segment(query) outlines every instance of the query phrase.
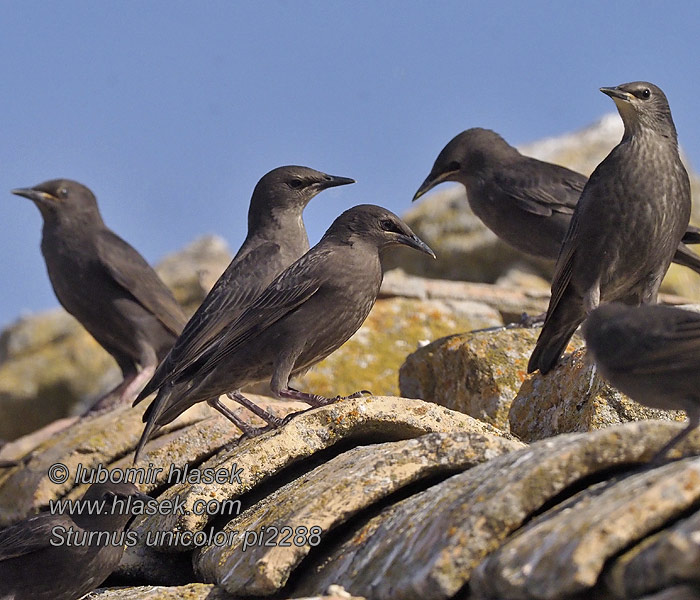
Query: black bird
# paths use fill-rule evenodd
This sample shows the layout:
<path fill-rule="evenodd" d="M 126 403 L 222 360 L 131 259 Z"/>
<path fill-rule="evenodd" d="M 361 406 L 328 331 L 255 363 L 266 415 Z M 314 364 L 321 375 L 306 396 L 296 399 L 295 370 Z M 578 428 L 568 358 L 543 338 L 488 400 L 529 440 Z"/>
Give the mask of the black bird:
<path fill-rule="evenodd" d="M 152 376 L 159 361 L 165 356 L 184 326 L 186 318 L 172 294 L 145 260 L 135 249 L 104 225 L 94 194 L 82 184 L 66 179 L 46 181 L 32 188 L 12 190 L 12 193 L 32 200 L 40 210 L 44 221 L 41 248 L 46 262 L 48 274 L 58 300 L 115 359 L 123 373 L 123 382 L 95 406 L 104 408 L 116 396 L 120 402 L 131 402 L 146 381 Z"/>
<path fill-rule="evenodd" d="M 132 509 L 138 504 L 142 506 L 152 500 L 130 483 L 114 484 L 92 484 L 82 498 L 83 513 L 63 514 L 40 513 L 0 531 L 0 600 L 75 600 L 99 586 L 118 566 L 128 536 L 124 531 L 133 514 L 126 510 L 130 501 Z M 94 514 L 88 514 L 87 506 L 95 507 Z"/>
<path fill-rule="evenodd" d="M 648 82 L 634 82 L 600 90 L 615 101 L 625 127 L 622 140 L 593 172 L 577 205 L 556 265 L 551 297 L 544 325 L 528 365 L 528 373 L 538 369 L 545 374 L 555 365 L 574 331 L 587 315 L 601 303 L 620 300 L 633 305 L 656 303 L 658 289 L 688 224 L 691 206 L 689 177 L 679 157 L 676 131 L 666 97 L 658 87 Z"/>
<path fill-rule="evenodd" d="M 327 188 L 355 183 L 353 179 L 329 175 L 304 166 L 283 166 L 270 171 L 260 179 L 254 190 L 249 207 L 247 237 L 235 257 L 187 324 L 172 348 L 135 401 L 135 405 L 157 389 L 165 387 L 201 357 L 203 351 L 220 332 L 234 321 L 240 314 L 268 285 L 274 277 L 309 250 L 309 243 L 302 217 L 303 210 L 312 198 Z M 238 426 L 246 430 L 246 424 L 239 420 Z"/>
<path fill-rule="evenodd" d="M 685 410 L 689 418 L 688 426 L 669 441 L 652 460 L 663 457 L 674 446 L 700 424 L 700 314 L 678 308 L 659 306 L 629 307 L 615 302 L 595 309 L 585 321 L 582 328 L 587 348 L 605 379 L 612 385 L 635 400 L 649 407 L 667 410 Z"/>
<path fill-rule="evenodd" d="M 439 184 L 448 181 L 461 183 L 466 189 L 469 204 L 476 216 L 502 240 L 525 254 L 556 261 L 576 205 L 587 181 L 584 175 L 564 167 L 523 155 L 494 131 L 480 128 L 472 128 L 459 134 L 450 141 L 439 154 L 430 173 L 413 197 L 414 201 Z M 700 257 L 684 245 L 680 243 L 673 260 L 700 273 Z M 689 227 L 682 241 L 686 243 L 700 243 L 700 236 L 696 227 Z"/>
<path fill-rule="evenodd" d="M 294 390 L 287 385 L 290 377 L 304 372 L 336 350 L 357 331 L 368 315 L 378 295 L 383 276 L 381 257 L 390 246 L 405 245 L 434 256 L 432 252 L 401 219 L 386 209 L 371 205 L 360 205 L 346 211 L 337 218 L 317 245 L 280 274 L 240 316 L 202 351 L 200 358 L 182 373 L 171 388 L 161 391 L 146 412 L 147 423 L 136 451 L 135 461 L 154 430 L 168 423 L 197 402 L 207 401 L 229 419 L 232 413 L 217 400 L 220 394 L 236 390 L 232 398 L 238 400 L 243 397 L 237 390 L 250 383 L 269 380 L 272 391 L 277 397 L 301 400 L 313 406 L 320 406 L 336 400 Z M 281 421 L 270 419 L 271 425 L 279 425 Z"/>

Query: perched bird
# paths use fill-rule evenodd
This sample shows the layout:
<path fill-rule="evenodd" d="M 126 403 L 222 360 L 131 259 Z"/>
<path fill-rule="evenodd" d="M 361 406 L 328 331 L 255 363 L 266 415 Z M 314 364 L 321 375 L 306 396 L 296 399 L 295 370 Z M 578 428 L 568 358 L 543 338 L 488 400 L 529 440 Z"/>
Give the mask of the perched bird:
<path fill-rule="evenodd" d="M 303 210 L 312 198 L 327 188 L 355 183 L 353 179 L 329 175 L 303 166 L 284 166 L 272 170 L 262 177 L 254 189 L 249 208 L 247 237 L 234 258 L 187 324 L 167 356 L 163 360 L 135 401 L 135 405 L 157 389 L 165 387 L 200 358 L 203 352 L 222 330 L 232 323 L 251 302 L 265 289 L 275 276 L 309 250 L 309 243 L 302 217 Z M 246 424 L 239 420 L 238 426 L 245 430 Z"/>
<path fill-rule="evenodd" d="M 130 483 L 112 484 L 92 484 L 81 499 L 82 513 L 75 510 L 70 514 L 53 514 L 46 512 L 38 514 L 0 531 L 0 600 L 76 600 L 99 585 L 118 567 L 128 537 L 124 531 L 133 514 L 125 508 L 135 509 L 135 499 L 142 505 L 153 500 Z M 88 506 L 94 509 L 88 513 Z"/>
<path fill-rule="evenodd" d="M 433 256 L 432 252 L 401 219 L 386 209 L 371 205 L 360 205 L 346 211 L 336 219 L 317 245 L 281 273 L 242 314 L 201 352 L 200 358 L 180 374 L 172 387 L 160 392 L 146 412 L 147 423 L 137 449 L 135 460 L 155 429 L 168 423 L 197 402 L 206 401 L 230 419 L 231 412 L 217 400 L 220 394 L 234 391 L 233 399 L 245 398 L 237 390 L 250 383 L 269 380 L 272 391 L 277 397 L 301 400 L 313 406 L 320 406 L 336 400 L 291 389 L 288 384 L 290 377 L 302 373 L 337 349 L 357 331 L 368 315 L 378 295 L 383 276 L 381 257 L 390 246 L 405 245 Z"/>
<path fill-rule="evenodd" d="M 430 173 L 413 197 L 414 201 L 439 184 L 448 181 L 461 183 L 466 189 L 469 204 L 476 216 L 502 240 L 522 252 L 540 258 L 556 260 L 560 250 L 576 205 L 587 181 L 586 176 L 567 168 L 523 155 L 494 131 L 480 128 L 472 128 L 459 134 L 450 141 L 439 154 Z M 680 243 L 673 260 L 700 273 L 700 257 L 684 245 Z M 683 243 L 700 243 L 698 229 L 690 226 L 683 239 Z"/>
<path fill-rule="evenodd" d="M 12 193 L 32 200 L 40 210 L 44 222 L 41 246 L 50 280 L 58 300 L 114 358 L 122 371 L 124 381 L 96 405 L 101 408 L 112 402 L 115 395 L 120 402 L 131 402 L 146 381 L 152 376 L 159 361 L 165 356 L 184 326 L 186 318 L 172 294 L 145 260 L 135 249 L 105 226 L 93 193 L 82 184 L 65 179 L 47 181 L 32 188 L 12 190 Z"/>
<path fill-rule="evenodd" d="M 619 300 L 635 305 L 656 303 L 658 289 L 688 224 L 691 206 L 689 177 L 679 157 L 676 131 L 666 97 L 658 87 L 648 82 L 635 82 L 601 90 L 615 101 L 625 127 L 622 140 L 596 168 L 585 187 L 576 208 L 556 265 L 551 297 L 544 325 L 528 365 L 528 373 L 538 369 L 545 374 L 555 365 L 574 331 L 587 315 L 601 303 Z"/>
<path fill-rule="evenodd" d="M 605 379 L 612 385 L 638 402 L 652 408 L 685 410 L 689 418 L 688 426 L 668 442 L 657 454 L 655 458 L 661 458 L 675 445 L 700 424 L 700 314 L 677 308 L 662 306 L 629 307 L 618 303 L 610 303 L 602 306 L 592 312 L 584 323 L 582 329 L 587 348 Z"/>

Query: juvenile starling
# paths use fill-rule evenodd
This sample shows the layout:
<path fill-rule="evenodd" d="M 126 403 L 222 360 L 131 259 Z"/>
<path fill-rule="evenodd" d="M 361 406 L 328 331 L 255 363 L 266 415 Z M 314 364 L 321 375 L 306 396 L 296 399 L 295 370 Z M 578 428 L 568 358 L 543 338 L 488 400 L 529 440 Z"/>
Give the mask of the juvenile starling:
<path fill-rule="evenodd" d="M 27 189 L 14 189 L 11 193 L 31 199 L 40 210 L 44 222 L 41 246 L 50 280 L 58 300 L 114 358 L 122 371 L 124 381 L 104 398 L 105 402 L 116 395 L 120 402 L 131 402 L 145 382 L 152 376 L 159 361 L 165 356 L 186 322 L 183 312 L 170 291 L 140 254 L 131 246 L 106 227 L 99 212 L 95 196 L 88 188 L 74 181 L 62 179 L 49 181 Z"/>
<path fill-rule="evenodd" d="M 676 131 L 665 95 L 657 86 L 646 82 L 634 82 L 600 90 L 615 100 L 625 127 L 623 138 L 592 174 L 577 205 L 556 265 L 551 297 L 544 325 L 528 365 L 528 373 L 538 369 L 545 374 L 555 365 L 574 331 L 587 315 L 601 303 L 620 300 L 633 305 L 656 303 L 658 289 L 687 226 L 691 207 L 689 178 L 679 156 Z"/>
<path fill-rule="evenodd" d="M 222 330 L 233 322 L 250 303 L 265 289 L 275 276 L 309 250 L 309 243 L 302 217 L 303 210 L 312 198 L 327 188 L 355 183 L 353 179 L 329 175 L 303 166 L 285 166 L 274 169 L 262 177 L 254 189 L 248 213 L 248 235 L 234 258 L 185 327 L 181 335 L 137 398 L 134 405 L 156 390 L 165 387 L 200 358 L 203 352 Z M 238 426 L 245 428 L 245 424 L 241 421 Z"/>
<path fill-rule="evenodd" d="M 664 306 L 650 306 L 630 307 L 612 302 L 595 309 L 585 321 L 582 328 L 587 347 L 603 376 L 612 385 L 635 400 L 648 407 L 667 410 L 685 410 L 689 418 L 688 426 L 668 442 L 657 454 L 655 458 L 661 458 L 700 423 L 700 313 Z"/>
<path fill-rule="evenodd" d="M 472 128 L 459 134 L 449 142 L 439 154 L 430 173 L 413 197 L 414 201 L 439 184 L 448 181 L 461 183 L 466 189 L 469 204 L 476 216 L 502 240 L 525 254 L 556 261 L 576 205 L 587 181 L 585 176 L 567 168 L 523 155 L 494 131 L 480 128 Z M 700 257 L 681 243 L 674 258 L 675 262 L 700 273 Z M 696 228 L 689 227 L 683 243 L 700 243 L 700 238 Z"/>
<path fill-rule="evenodd" d="M 125 508 L 131 503 L 132 510 L 138 499 L 140 504 L 153 501 L 130 483 L 114 484 L 92 484 L 81 499 L 83 513 L 63 514 L 40 513 L 0 531 L 0 600 L 75 600 L 99 586 L 119 564 L 127 537 L 124 530 L 132 516 Z M 102 513 L 89 514 L 87 506 L 102 508 Z"/>
<path fill-rule="evenodd" d="M 360 205 L 346 211 L 337 218 L 317 245 L 280 274 L 240 316 L 202 351 L 198 360 L 180 374 L 169 389 L 161 391 L 145 413 L 147 423 L 136 451 L 135 461 L 154 430 L 170 422 L 195 403 L 206 401 L 230 419 L 231 412 L 217 400 L 220 394 L 235 391 L 231 396 L 235 400 L 246 399 L 237 391 L 247 384 L 269 380 L 272 391 L 277 397 L 301 400 L 313 406 L 320 406 L 336 400 L 294 390 L 287 385 L 290 377 L 301 374 L 336 350 L 357 331 L 368 315 L 378 295 L 383 276 L 381 257 L 390 246 L 405 245 L 433 256 L 432 252 L 401 219 L 386 209 L 371 205 Z M 270 419 L 271 425 L 278 425 L 281 421 Z"/>

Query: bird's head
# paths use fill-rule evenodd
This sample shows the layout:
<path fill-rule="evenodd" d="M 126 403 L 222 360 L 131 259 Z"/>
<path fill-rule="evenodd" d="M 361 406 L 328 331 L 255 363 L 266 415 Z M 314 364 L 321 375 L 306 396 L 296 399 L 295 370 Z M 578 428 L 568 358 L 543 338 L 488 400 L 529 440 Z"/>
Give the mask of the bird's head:
<path fill-rule="evenodd" d="M 94 483 L 85 492 L 80 501 L 86 503 L 82 513 L 73 515 L 73 520 L 82 527 L 99 527 L 98 522 L 103 521 L 108 529 L 116 530 L 124 527 L 131 518 L 134 511 L 139 512 L 140 507 L 134 504 L 135 499 L 147 504 L 153 498 L 141 492 L 134 483 L 108 483 Z M 102 511 L 99 513 L 94 512 L 98 507 Z M 89 505 L 93 509 L 88 509 Z"/>
<path fill-rule="evenodd" d="M 601 87 L 600 91 L 611 97 L 614 101 L 625 126 L 626 134 L 631 134 L 643 129 L 650 129 L 663 136 L 676 140 L 676 131 L 667 99 L 663 91 L 652 83 L 641 81 L 622 84 L 615 87 Z"/>
<path fill-rule="evenodd" d="M 325 238 L 331 237 L 352 244 L 356 243 L 367 244 L 376 247 L 380 254 L 389 247 L 400 245 L 404 245 L 436 258 L 434 252 L 396 215 L 387 209 L 373 205 L 358 205 L 342 213 L 334 222 L 326 233 Z"/>
<path fill-rule="evenodd" d="M 45 219 L 60 215 L 86 214 L 100 219 L 96 198 L 89 188 L 75 181 L 64 179 L 56 179 L 47 181 L 30 188 L 23 188 L 13 189 L 11 193 L 30 199 L 36 204 Z"/>
<path fill-rule="evenodd" d="M 488 168 L 491 164 L 498 165 L 520 155 L 518 151 L 507 143 L 500 135 L 491 130 L 479 128 L 471 128 L 457 135 L 445 146 L 436 159 L 430 173 L 414 195 L 413 202 L 441 183 L 449 181 L 461 183 L 466 186 L 470 177 L 477 176 L 484 168 Z"/>
<path fill-rule="evenodd" d="M 328 188 L 355 183 L 353 179 L 331 175 L 303 166 L 283 166 L 272 170 L 263 176 L 257 184 L 254 190 L 250 206 L 250 217 L 254 213 L 274 212 L 282 210 L 291 210 L 300 214 L 312 198 L 322 191 Z"/>

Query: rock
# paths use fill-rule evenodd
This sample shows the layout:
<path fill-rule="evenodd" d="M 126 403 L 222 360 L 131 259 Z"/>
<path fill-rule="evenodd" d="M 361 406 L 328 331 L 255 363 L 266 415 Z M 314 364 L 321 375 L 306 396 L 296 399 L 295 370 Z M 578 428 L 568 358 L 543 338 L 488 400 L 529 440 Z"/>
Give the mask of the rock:
<path fill-rule="evenodd" d="M 526 377 L 527 363 L 541 329 L 514 328 L 494 331 L 477 331 L 445 337 L 425 346 L 408 356 L 399 373 L 401 396 L 421 398 L 467 414 L 507 431 L 509 427 L 509 412 L 511 404 Z M 581 344 L 580 338 L 575 338 L 569 349 Z"/>
<path fill-rule="evenodd" d="M 379 299 L 361 329 L 337 351 L 313 368 L 304 376 L 293 381 L 293 387 L 329 397 L 349 394 L 362 389 L 367 389 L 378 395 L 399 395 L 399 386 L 397 372 L 407 355 L 422 344 L 455 331 L 502 325 L 500 313 L 487 305 L 467 300 L 433 299 L 422 300 L 396 297 Z"/>
<path fill-rule="evenodd" d="M 700 497 L 700 458 L 692 457 L 616 480 L 606 481 L 585 490 L 539 516 L 483 562 L 475 572 L 469 586 L 476 598 L 502 597 L 514 600 L 564 600 L 594 588 L 606 562 L 632 543 L 665 525 L 696 505 Z M 646 566 L 651 571 L 664 568 L 663 562 Z M 639 577 L 648 578 L 643 571 Z"/>
<path fill-rule="evenodd" d="M 637 600 L 700 600 L 700 588 L 689 586 L 674 586 L 658 593 L 640 598 Z"/>
<path fill-rule="evenodd" d="M 17 467 L 0 470 L 0 527 L 9 525 L 48 505 L 50 501 L 63 497 L 78 498 L 86 487 L 77 485 L 75 479 L 79 465 L 84 470 L 132 467 L 133 452 L 143 430 L 142 415 L 148 403 L 148 399 L 134 408 L 123 407 L 82 420 L 55 434 L 35 448 Z M 146 492 L 164 483 L 170 464 L 185 464 L 189 460 L 202 460 L 241 435 L 236 427 L 221 417 L 215 417 L 216 412 L 205 404 L 198 404 L 161 429 L 146 446 L 146 457 L 154 463 L 154 468 L 164 466 L 164 473 L 141 488 Z M 282 417 L 286 412 L 307 407 L 305 405 L 255 397 L 250 398 L 264 406 L 275 406 Z M 50 481 L 49 468 L 61 464 L 69 474 L 62 484 Z M 238 415 L 259 425 L 247 411 L 241 410 Z M 187 427 L 201 421 L 201 428 Z"/>
<path fill-rule="evenodd" d="M 237 600 L 233 597 L 214 585 L 197 583 L 176 587 L 144 586 L 125 588 L 111 588 L 97 590 L 85 596 L 82 600 L 142 600 L 146 598 L 150 600 Z M 296 600 L 366 600 L 359 597 L 340 593 L 332 594 L 327 595 L 311 597 L 294 599 Z"/>
<path fill-rule="evenodd" d="M 33 431 L 50 422 L 70 414 L 78 398 L 89 402 L 115 386 L 120 380 L 120 373 L 115 362 L 72 316 L 59 308 L 33 317 L 25 317 L 6 329 L 0 338 L 0 438 L 12 439 Z"/>
<path fill-rule="evenodd" d="M 220 452 L 201 464 L 200 468 L 216 468 L 239 473 L 240 481 L 229 481 L 211 484 L 180 484 L 171 486 L 158 497 L 159 501 L 178 497 L 183 503 L 183 512 L 137 518 L 132 526 L 143 540 L 149 533 L 153 540 L 159 532 L 202 531 L 212 517 L 206 514 L 196 514 L 195 504 L 212 500 L 222 503 L 237 499 L 289 467 L 295 466 L 285 477 L 300 476 L 312 468 L 308 459 L 317 453 L 344 442 L 339 452 L 347 449 L 347 444 L 355 444 L 411 438 L 433 432 L 446 432 L 469 431 L 477 433 L 500 434 L 495 428 L 464 415 L 418 400 L 388 397 L 371 397 L 346 400 L 300 414 L 282 428 L 270 431 Z M 193 543 L 186 540 L 175 541 L 168 539 L 162 544 L 151 544 L 153 548 L 166 552 L 183 551 L 193 548 Z M 278 488 L 287 481 L 278 481 Z M 266 488 L 265 494 L 274 491 Z M 326 451 L 324 460 L 330 455 Z"/>
<path fill-rule="evenodd" d="M 389 507 L 364 523 L 359 523 L 325 556 L 308 565 L 295 590 L 299 593 L 314 593 L 332 582 L 341 584 L 350 592 L 380 600 L 393 598 L 431 600 L 450 598 L 469 582 L 473 570 L 510 535 L 550 502 L 559 502 L 612 469 L 649 460 L 677 429 L 676 424 L 658 421 L 632 423 L 584 434 L 569 434 L 538 442 L 527 448 L 494 458 Z M 678 451 L 686 453 L 700 451 L 700 432 L 695 432 Z M 692 482 L 675 503 L 678 508 L 695 494 Z M 531 540 L 530 549 L 535 554 L 546 549 L 539 540 Z M 596 522 L 596 516 L 588 524 Z"/>
<path fill-rule="evenodd" d="M 306 475 L 291 482 L 266 497 L 224 527 L 222 536 L 240 532 L 232 544 L 207 546 L 195 553 L 194 561 L 197 572 L 205 581 L 216 582 L 231 593 L 246 596 L 270 595 L 281 590 L 287 582 L 292 572 L 309 553 L 323 542 L 329 533 L 356 515 L 409 485 L 415 486 L 423 480 L 434 481 L 437 476 L 446 476 L 502 454 L 521 448 L 522 444 L 493 435 L 469 433 L 444 434 L 436 433 L 413 439 L 354 448 L 324 463 Z M 259 536 L 281 542 L 273 547 L 255 543 Z M 298 498 L 308 498 L 301 504 Z"/>
<path fill-rule="evenodd" d="M 700 574 L 697 569 L 700 562 L 700 512 L 696 512 L 690 516 L 644 540 L 617 558 L 604 577 L 606 588 L 615 598 L 631 598 L 656 591 L 683 582 L 700 584 Z"/>
<path fill-rule="evenodd" d="M 579 349 L 561 360 L 558 366 L 544 377 L 538 371 L 524 381 L 511 405 L 509 417 L 510 431 L 523 441 L 530 442 L 563 433 L 593 430 L 624 422 L 647 419 L 663 419 L 682 421 L 686 418 L 684 411 L 668 411 L 649 408 L 635 402 L 607 384 L 598 375 L 593 379 L 591 367 L 586 362 L 584 349 Z"/>

